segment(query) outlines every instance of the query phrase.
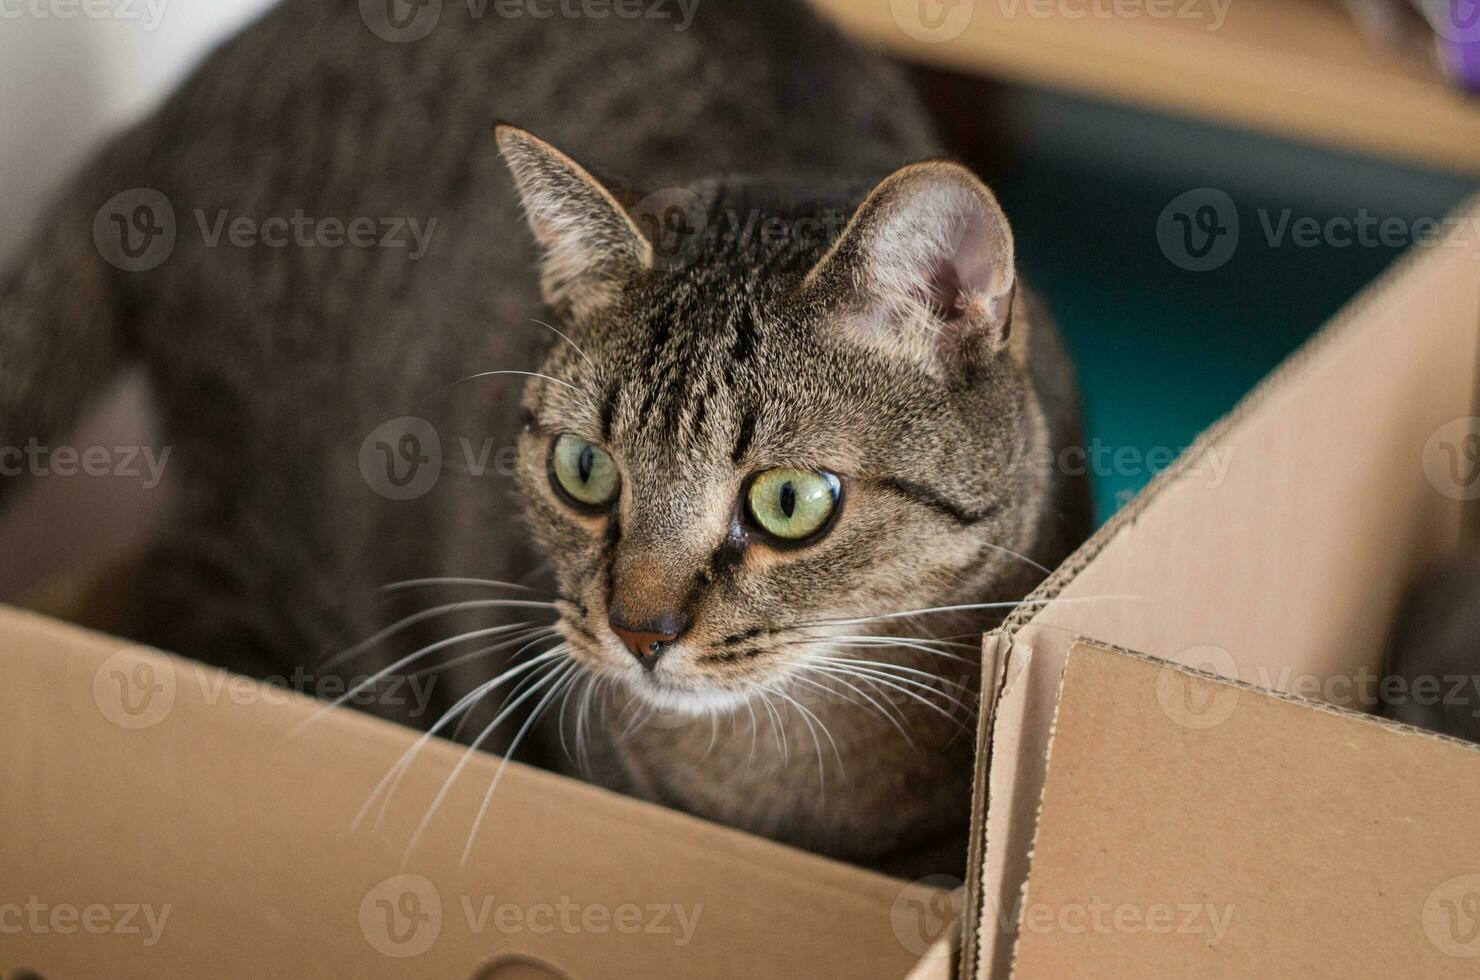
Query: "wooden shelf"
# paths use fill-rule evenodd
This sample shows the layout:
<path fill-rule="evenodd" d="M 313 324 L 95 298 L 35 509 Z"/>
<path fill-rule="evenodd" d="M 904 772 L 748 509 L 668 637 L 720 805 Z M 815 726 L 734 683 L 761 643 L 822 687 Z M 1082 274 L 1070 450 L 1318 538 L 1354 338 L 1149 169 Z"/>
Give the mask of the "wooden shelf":
<path fill-rule="evenodd" d="M 1045 86 L 1473 175 L 1480 175 L 1480 101 L 1449 89 L 1421 66 L 1367 44 L 1337 5 L 1321 0 L 1159 0 L 1122 8 L 1189 10 L 1197 17 L 1100 16 L 1089 11 L 1118 9 L 1114 0 L 812 0 L 853 35 L 899 57 L 951 69 Z M 938 18 L 950 11 L 956 19 L 936 37 L 914 17 L 922 4 Z M 1227 15 L 1214 30 L 1215 6 Z M 1064 12 L 1086 11 L 1083 17 L 1064 16 Z"/>

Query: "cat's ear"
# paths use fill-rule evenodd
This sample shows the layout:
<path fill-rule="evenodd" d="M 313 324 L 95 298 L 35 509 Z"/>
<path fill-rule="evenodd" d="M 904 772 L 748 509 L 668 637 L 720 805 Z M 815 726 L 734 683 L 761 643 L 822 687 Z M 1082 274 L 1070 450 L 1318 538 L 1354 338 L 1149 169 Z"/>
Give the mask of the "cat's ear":
<path fill-rule="evenodd" d="M 575 161 L 548 143 L 517 127 L 499 123 L 495 128 L 496 141 L 510 169 L 530 227 L 542 252 L 541 285 L 545 300 L 553 307 L 567 309 L 577 316 L 586 315 L 609 302 L 627 277 L 652 265 L 653 248 L 611 192 Z"/>
<path fill-rule="evenodd" d="M 913 359 L 937 377 L 951 377 L 1007 349 L 1012 338 L 1012 310 L 1016 284 L 1013 238 L 1006 218 L 991 191 L 968 169 L 946 161 L 907 165 L 881 182 L 867 197 L 833 245 L 807 277 L 806 287 L 834 307 L 833 314 L 864 343 Z"/>

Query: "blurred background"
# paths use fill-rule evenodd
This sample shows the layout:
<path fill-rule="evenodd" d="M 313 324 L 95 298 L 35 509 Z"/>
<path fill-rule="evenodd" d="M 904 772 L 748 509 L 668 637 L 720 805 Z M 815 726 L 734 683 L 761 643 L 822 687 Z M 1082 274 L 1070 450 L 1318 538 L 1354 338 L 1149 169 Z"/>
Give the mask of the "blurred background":
<path fill-rule="evenodd" d="M 1046 296 L 1064 327 L 1082 376 L 1099 516 L 1103 520 L 1409 245 L 1476 188 L 1480 168 L 1480 109 L 1456 73 L 1454 49 L 1479 38 L 1423 34 L 1403 2 L 1338 4 L 1329 0 L 1189 0 L 1168 4 L 1086 0 L 817 0 L 846 29 L 907 65 L 949 145 L 996 187 L 1016 230 L 1025 278 Z M 209 47 L 272 0 L 139 0 L 99 18 L 66 4 L 6 7 L 0 35 L 0 257 L 9 260 L 49 196 L 105 135 L 146 113 Z M 102 479 L 36 479 L 0 527 L 0 601 L 14 600 L 61 573 L 118 559 L 138 546 L 167 499 L 169 486 L 121 476 Z M 72 441 L 79 446 L 157 445 L 144 386 L 132 376 L 117 386 Z"/>

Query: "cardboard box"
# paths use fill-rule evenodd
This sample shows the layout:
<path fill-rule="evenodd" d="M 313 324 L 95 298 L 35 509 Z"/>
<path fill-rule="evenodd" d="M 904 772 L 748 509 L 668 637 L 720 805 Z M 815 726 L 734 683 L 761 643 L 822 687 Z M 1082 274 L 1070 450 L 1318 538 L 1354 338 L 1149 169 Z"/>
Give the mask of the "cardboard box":
<path fill-rule="evenodd" d="M 1360 716 L 1359 680 L 1376 676 L 1399 591 L 1429 562 L 1460 547 L 1480 481 L 1475 397 L 1480 366 L 1480 200 L 1467 207 L 1452 239 L 1420 248 L 1372 287 L 1078 552 L 986 643 L 973 838 L 959 958 L 952 956 L 957 895 L 845 866 L 511 763 L 471 860 L 461 863 L 462 840 L 500 760 L 473 756 L 441 814 L 455 832 L 427 834 L 408 856 L 404 845 L 463 750 L 433 739 L 419 756 L 380 825 L 355 816 L 417 734 L 351 711 L 330 711 L 293 737 L 319 706 L 282 692 L 23 612 L 0 612 L 0 793 L 0 975 L 82 976 L 839 977 L 1470 976 L 1480 967 L 1480 749 Z"/>
<path fill-rule="evenodd" d="M 1399 595 L 1428 564 L 1462 549 L 1480 490 L 1480 411 L 1480 201 L 1470 202 L 1443 241 L 1413 250 L 1236 408 L 1066 563 L 986 644 L 987 705 L 980 734 L 968 916 L 961 973 L 970 978 L 1086 976 L 1475 976 L 1480 958 L 1480 753 L 1467 746 L 1366 718 Z M 1147 929 L 1144 917 L 1169 903 L 1233 914 L 1216 937 Z M 1191 677 L 1179 664 L 1235 679 L 1253 688 Z M 1107 904 L 1125 923 L 1083 922 Z M 1302 704 L 1253 692 L 1260 688 L 1300 695 Z"/>
<path fill-rule="evenodd" d="M 301 696 L 26 613 L 0 611 L 0 719 L 0 977 L 88 978 L 341 977 L 495 978 L 904 976 L 930 944 L 916 923 L 949 918 L 950 896 L 791 849 L 511 762 L 468 862 L 460 864 L 463 841 L 500 760 L 481 753 L 462 771 L 430 833 L 406 856 L 415 826 L 463 751 L 458 745 L 432 740 L 409 768 L 383 823 L 355 822 L 360 807 L 418 734 L 353 710 L 330 710 Z"/>

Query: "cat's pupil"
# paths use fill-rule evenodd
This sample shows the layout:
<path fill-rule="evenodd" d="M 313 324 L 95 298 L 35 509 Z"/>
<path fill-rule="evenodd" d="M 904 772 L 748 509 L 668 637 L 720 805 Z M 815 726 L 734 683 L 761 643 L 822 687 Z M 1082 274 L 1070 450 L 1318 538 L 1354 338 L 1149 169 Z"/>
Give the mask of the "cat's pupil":
<path fill-rule="evenodd" d="M 594 454 L 591 446 L 584 446 L 578 456 L 577 465 L 579 478 L 583 484 L 589 482 L 590 477 L 594 466 Z"/>
<path fill-rule="evenodd" d="M 794 487 L 792 483 L 788 481 L 781 486 L 779 496 L 779 501 L 782 511 L 787 518 L 791 518 L 794 513 L 796 502 L 796 495 Z"/>

